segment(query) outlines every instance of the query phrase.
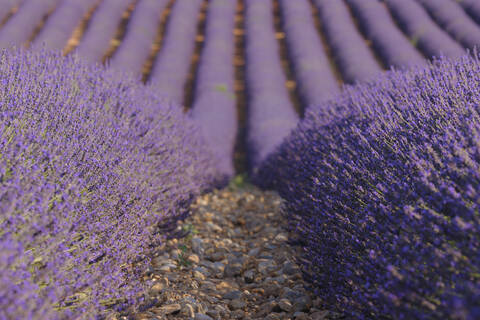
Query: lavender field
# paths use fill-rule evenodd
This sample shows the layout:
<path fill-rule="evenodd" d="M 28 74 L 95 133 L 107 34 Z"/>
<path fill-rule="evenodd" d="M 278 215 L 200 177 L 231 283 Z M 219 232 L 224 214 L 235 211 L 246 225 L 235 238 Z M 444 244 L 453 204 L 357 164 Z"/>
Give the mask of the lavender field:
<path fill-rule="evenodd" d="M 24 319 L 480 319 L 480 79 L 480 3 L 475 0 L 0 0 L 0 320 Z"/>

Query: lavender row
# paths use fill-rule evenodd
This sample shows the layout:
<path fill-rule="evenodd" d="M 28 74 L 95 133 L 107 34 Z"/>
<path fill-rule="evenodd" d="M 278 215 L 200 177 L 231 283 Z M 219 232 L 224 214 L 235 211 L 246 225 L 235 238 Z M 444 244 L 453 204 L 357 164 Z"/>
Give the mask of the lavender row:
<path fill-rule="evenodd" d="M 175 228 L 177 220 L 185 218 L 192 196 L 210 186 L 216 175 L 211 155 L 190 119 L 184 115 L 179 107 L 172 105 L 133 78 L 125 77 L 119 81 L 119 74 L 105 68 L 83 64 L 76 56 L 62 57 L 60 53 L 11 51 L 2 51 L 0 57 L 3 62 L 0 66 L 0 133 L 0 248 L 0 319 L 97 319 L 106 312 L 106 305 L 117 310 L 129 305 L 136 306 L 148 285 L 141 282 L 141 276 L 146 271 L 152 251 Z"/>
<path fill-rule="evenodd" d="M 423 57 L 412 45 L 409 41 L 397 27 L 386 9 L 381 2 L 374 0 L 346 0 L 351 7 L 354 14 L 357 18 L 367 38 L 371 40 L 376 51 L 388 68 L 393 67 L 401 68 L 421 65 L 425 65 L 426 61 Z"/>
<path fill-rule="evenodd" d="M 416 0 L 422 4 L 437 23 L 456 40 L 462 44 L 466 48 L 472 49 L 476 46 L 480 45 L 480 28 L 464 11 L 458 4 L 450 0 Z"/>
<path fill-rule="evenodd" d="M 156 59 L 151 76 L 151 81 L 158 91 L 167 96 L 177 103 L 182 104 L 184 99 L 184 89 L 187 79 L 192 57 L 195 47 L 195 41 L 198 18 L 203 0 L 175 0 L 166 29 L 162 47 Z"/>
<path fill-rule="evenodd" d="M 429 57 L 439 57 L 443 55 L 452 58 L 459 57 L 467 53 L 466 51 L 435 23 L 421 5 L 414 0 L 387 0 L 386 3 L 392 15 L 396 20 L 404 31 L 410 38 L 414 45 L 420 49 L 423 53 Z"/>
<path fill-rule="evenodd" d="M 17 11 L 0 30 L 0 48 L 8 48 L 14 46 L 20 46 L 25 44 L 30 38 L 32 36 L 35 29 L 45 15 L 59 3 L 59 0 L 25 0 Z"/>
<path fill-rule="evenodd" d="M 339 68 L 345 82 L 350 83 L 370 79 L 378 74 L 383 70 L 368 47 L 365 41 L 355 26 L 352 18 L 344 1 L 314 0 L 314 3 L 318 9 L 320 20 L 329 45 L 333 52 L 335 61 Z"/>
<path fill-rule="evenodd" d="M 168 0 L 141 0 L 136 6 L 128 25 L 125 37 L 119 47 L 110 61 L 110 65 L 114 68 L 132 73 L 139 77 L 141 76 L 143 65 L 149 56 L 151 50 L 151 46 L 154 41 L 161 15 L 167 4 Z"/>
<path fill-rule="evenodd" d="M 40 46 L 45 45 L 46 48 L 53 50 L 60 50 L 64 48 L 73 31 L 86 13 L 96 1 L 94 0 L 85 0 L 81 1 L 73 0 L 64 0 L 48 19 L 40 32 L 34 40 L 32 44 L 34 46 Z"/>
<path fill-rule="evenodd" d="M 278 43 L 275 38 L 273 15 L 273 5 L 271 0 L 247 0 L 245 4 L 246 48 L 246 77 L 248 100 L 248 129 L 247 144 L 250 157 L 249 162 L 251 170 L 255 170 L 266 157 L 282 142 L 284 138 L 297 125 L 298 117 L 290 100 L 285 84 L 286 80 L 280 60 Z"/>
<path fill-rule="evenodd" d="M 22 1 L 23 0 L 4 0 L 0 1 L 0 21 L 1 21 L 6 18 L 10 11 L 15 7 L 19 5 Z"/>
<path fill-rule="evenodd" d="M 76 50 L 77 54 L 90 63 L 101 62 L 104 55 L 109 48 L 111 39 L 113 39 L 123 14 L 132 0 L 104 0 L 96 10 L 91 19 L 87 29 Z"/>
<path fill-rule="evenodd" d="M 262 186 L 276 189 L 285 200 L 285 212 L 293 238 L 303 246 L 301 261 L 305 277 L 326 308 L 332 308 L 351 319 L 480 319 L 480 216 L 480 153 L 477 143 L 480 138 L 480 83 L 477 76 L 480 72 L 480 59 L 466 56 L 456 60 L 440 60 L 431 65 L 406 72 L 390 72 L 374 81 L 346 88 L 341 96 L 321 109 L 312 109 L 290 137 L 284 142 L 277 152 L 267 159 L 254 180 Z"/>
<path fill-rule="evenodd" d="M 208 9 L 205 36 L 205 43 L 201 55 L 196 77 L 194 103 L 191 114 L 194 121 L 201 127 L 204 137 L 210 145 L 216 156 L 219 170 L 228 178 L 234 176 L 233 155 L 237 132 L 236 101 L 234 93 L 234 69 L 233 65 L 234 45 L 234 33 L 236 2 L 229 0 L 210 0 Z"/>
<path fill-rule="evenodd" d="M 308 0 L 298 0 L 294 1 L 284 0 L 280 0 L 280 4 L 289 57 L 293 65 L 298 90 L 304 106 L 314 105 L 318 106 L 324 101 L 339 92 L 339 85 L 331 66 L 330 62 L 315 26 L 312 14 L 311 6 Z"/>
<path fill-rule="evenodd" d="M 475 0 L 457 0 L 458 3 L 462 6 L 466 13 L 472 17 L 477 23 L 477 24 L 480 23 L 480 2 L 479 2 Z"/>

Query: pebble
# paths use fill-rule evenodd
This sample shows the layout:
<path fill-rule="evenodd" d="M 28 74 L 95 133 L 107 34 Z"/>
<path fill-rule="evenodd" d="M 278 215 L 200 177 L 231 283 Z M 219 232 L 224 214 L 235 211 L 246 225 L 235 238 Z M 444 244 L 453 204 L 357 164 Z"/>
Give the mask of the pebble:
<path fill-rule="evenodd" d="M 200 280 L 200 281 L 205 280 L 205 276 L 200 272 L 198 271 L 194 271 L 193 276 L 194 274 L 195 279 Z"/>
<path fill-rule="evenodd" d="M 181 312 L 182 314 L 183 315 L 190 318 L 193 318 L 195 314 L 193 306 L 189 304 L 185 304 L 182 308 Z"/>
<path fill-rule="evenodd" d="M 219 262 L 215 262 L 214 264 L 213 262 L 211 269 L 216 273 L 223 273 L 225 269 L 225 265 L 223 263 Z"/>
<path fill-rule="evenodd" d="M 242 270 L 242 265 L 238 259 L 235 259 L 227 264 L 225 267 L 224 272 L 224 276 L 228 278 L 240 275 Z"/>
<path fill-rule="evenodd" d="M 249 270 L 244 273 L 244 279 L 245 283 L 250 283 L 254 282 L 255 276 L 255 272 L 253 270 Z"/>
<path fill-rule="evenodd" d="M 229 306 L 232 310 L 243 309 L 246 305 L 245 301 L 241 300 L 243 299 L 238 298 L 233 300 L 229 303 Z"/>
<path fill-rule="evenodd" d="M 223 295 L 223 298 L 226 299 L 232 300 L 241 298 L 242 294 L 242 292 L 238 290 L 232 290 Z"/>
<path fill-rule="evenodd" d="M 177 239 L 167 239 L 157 251 L 158 256 L 154 258 L 145 279 L 154 280 L 149 292 L 149 300 L 154 302 L 142 309 L 142 313 L 125 313 L 125 317 L 116 317 L 120 320 L 129 318 L 141 320 L 152 319 L 153 314 L 160 318 L 173 318 L 206 320 L 233 319 L 268 319 L 323 320 L 332 319 L 338 315 L 326 310 L 318 311 L 324 306 L 311 292 L 306 292 L 300 268 L 295 263 L 299 249 L 288 244 L 289 235 L 282 226 L 284 222 L 281 211 L 282 200 L 273 192 L 264 192 L 250 186 L 243 189 L 234 189 L 215 190 L 198 198 L 191 206 L 192 215 L 178 225 L 181 231 L 183 222 L 193 227 L 197 232 L 193 235 Z"/>
<path fill-rule="evenodd" d="M 202 255 L 204 251 L 203 246 L 203 241 L 201 238 L 195 237 L 191 239 L 192 245 L 192 250 L 195 254 L 200 255 Z"/>
<path fill-rule="evenodd" d="M 188 258 L 187 260 L 195 264 L 198 264 L 200 261 L 200 259 L 198 255 L 196 254 L 191 254 Z"/>
<path fill-rule="evenodd" d="M 181 305 L 177 303 L 173 304 L 171 304 L 160 307 L 160 309 L 163 313 L 168 315 L 169 314 L 173 314 L 179 312 L 181 309 Z"/>
<path fill-rule="evenodd" d="M 207 314 L 196 313 L 194 319 L 197 320 L 213 320 L 210 316 L 206 315 Z"/>
<path fill-rule="evenodd" d="M 280 299 L 278 302 L 278 304 L 281 310 L 288 312 L 290 312 L 291 311 L 293 307 L 291 303 L 288 299 Z"/>

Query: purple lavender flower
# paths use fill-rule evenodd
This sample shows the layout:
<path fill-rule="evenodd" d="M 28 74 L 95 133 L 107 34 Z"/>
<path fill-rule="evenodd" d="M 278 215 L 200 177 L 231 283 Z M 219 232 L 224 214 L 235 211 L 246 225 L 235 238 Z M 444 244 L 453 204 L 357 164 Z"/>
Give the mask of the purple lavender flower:
<path fill-rule="evenodd" d="M 186 217 L 189 203 L 194 195 L 212 186 L 217 176 L 213 157 L 190 119 L 183 114 L 178 106 L 171 104 L 135 79 L 101 67 L 84 65 L 76 55 L 62 58 L 61 53 L 13 51 L 3 50 L 0 56 L 0 180 L 0 319 L 43 319 L 76 318 L 81 314 L 89 319 L 103 313 L 107 305 L 120 309 L 125 305 L 138 303 L 145 287 L 139 280 L 149 261 L 150 251 L 174 229 L 178 220 Z"/>
<path fill-rule="evenodd" d="M 325 304 L 324 308 L 333 308 L 351 318 L 360 319 L 392 318 L 397 319 L 477 319 L 479 314 L 480 270 L 480 148 L 480 83 L 478 79 L 480 60 L 476 57 L 465 56 L 457 60 L 437 59 L 424 69 L 418 67 L 407 72 L 392 71 L 377 79 L 346 88 L 343 94 L 321 108 L 311 108 L 305 118 L 274 154 L 265 160 L 254 179 L 260 186 L 276 189 L 285 200 L 285 215 L 289 221 L 289 230 L 296 234 L 296 240 L 302 245 L 304 254 L 301 261 L 305 278 Z"/>

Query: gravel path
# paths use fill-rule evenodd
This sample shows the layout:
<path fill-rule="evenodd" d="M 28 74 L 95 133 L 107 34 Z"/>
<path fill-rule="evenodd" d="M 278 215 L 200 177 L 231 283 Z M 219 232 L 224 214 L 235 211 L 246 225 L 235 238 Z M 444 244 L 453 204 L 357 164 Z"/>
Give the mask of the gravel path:
<path fill-rule="evenodd" d="M 282 218 L 280 211 L 281 199 L 274 192 L 264 192 L 252 186 L 231 187 L 204 195 L 192 205 L 192 215 L 182 224 L 182 228 L 191 232 L 187 237 L 169 240 L 154 259 L 150 276 L 154 280 L 149 299 L 153 302 L 149 308 L 133 316 L 134 320 L 155 319 L 199 319 L 204 320 L 215 319 L 328 319 L 339 318 L 336 314 L 320 308 L 321 302 L 304 289 L 301 273 L 294 261 L 295 252 L 299 249 L 286 244 L 288 235 L 281 228 Z"/>

